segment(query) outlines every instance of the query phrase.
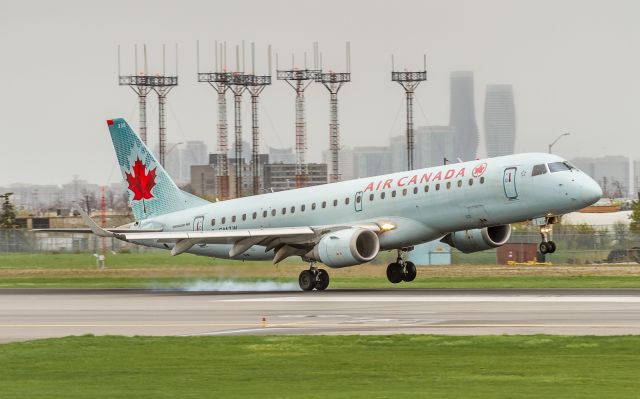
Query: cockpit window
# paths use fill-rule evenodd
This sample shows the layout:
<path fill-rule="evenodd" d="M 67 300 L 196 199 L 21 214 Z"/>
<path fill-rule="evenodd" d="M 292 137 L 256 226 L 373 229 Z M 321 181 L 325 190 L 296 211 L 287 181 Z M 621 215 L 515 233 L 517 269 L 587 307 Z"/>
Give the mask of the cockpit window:
<path fill-rule="evenodd" d="M 551 173 L 563 171 L 570 170 L 574 168 L 572 165 L 567 162 L 555 162 L 553 163 L 549 163 L 548 165 Z"/>
<path fill-rule="evenodd" d="M 532 176 L 535 176 L 545 174 L 547 173 L 547 169 L 545 164 L 539 164 L 534 166 L 532 172 Z"/>

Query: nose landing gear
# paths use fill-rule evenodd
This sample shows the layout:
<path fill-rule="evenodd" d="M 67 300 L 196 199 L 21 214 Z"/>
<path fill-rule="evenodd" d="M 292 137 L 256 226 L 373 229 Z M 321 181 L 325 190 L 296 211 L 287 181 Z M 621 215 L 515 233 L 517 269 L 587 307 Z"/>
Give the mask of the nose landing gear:
<path fill-rule="evenodd" d="M 549 223 L 540 227 L 540 232 L 542 241 L 539 245 L 539 249 L 542 254 L 554 253 L 556 249 L 556 245 L 554 242 L 547 239 L 549 233 L 551 229 Z"/>
<path fill-rule="evenodd" d="M 412 262 L 405 260 L 406 252 L 408 251 L 400 249 L 402 250 L 398 250 L 398 256 L 396 262 L 389 264 L 387 268 L 386 274 L 389 281 L 394 284 L 400 283 L 401 281 L 410 282 L 416 278 L 417 272 L 416 265 Z"/>

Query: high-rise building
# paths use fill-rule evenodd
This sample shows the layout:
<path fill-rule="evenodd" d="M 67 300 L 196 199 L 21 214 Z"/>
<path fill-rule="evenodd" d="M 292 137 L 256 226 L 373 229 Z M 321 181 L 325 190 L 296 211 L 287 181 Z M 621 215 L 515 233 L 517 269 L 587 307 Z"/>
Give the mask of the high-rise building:
<path fill-rule="evenodd" d="M 477 155 L 479 141 L 479 137 L 475 114 L 474 95 L 474 83 L 473 72 L 469 71 L 453 71 L 450 76 L 450 121 L 449 125 L 455 128 L 456 133 L 454 142 L 455 150 L 455 157 L 467 161 L 475 159 Z"/>
<path fill-rule="evenodd" d="M 268 150 L 269 159 L 269 163 L 274 164 L 278 163 L 291 164 L 295 164 L 296 158 L 292 147 L 284 148 L 279 148 L 269 147 Z"/>
<path fill-rule="evenodd" d="M 484 129 L 485 133 L 488 157 L 493 157 L 514 154 L 516 128 L 515 119 L 515 107 L 512 86 L 507 84 L 492 84 L 487 86 L 486 91 L 484 114 Z"/>
<path fill-rule="evenodd" d="M 354 178 L 361 178 L 385 174 L 391 172 L 391 152 L 389 147 L 353 147 L 353 168 Z"/>
<path fill-rule="evenodd" d="M 202 141 L 187 141 L 184 146 L 180 150 L 180 180 L 185 181 L 190 181 L 191 177 L 191 165 L 203 165 L 207 163 L 208 159 L 208 152 L 207 145 Z"/>
<path fill-rule="evenodd" d="M 418 169 L 421 168 L 443 165 L 446 157 L 448 163 L 457 162 L 454 150 L 455 129 L 450 126 L 439 126 L 424 126 L 418 127 L 415 131 L 414 162 L 414 168 Z M 406 170 L 406 163 L 402 164 L 402 160 L 406 160 L 406 136 L 400 135 L 391 138 L 392 169 L 395 172 Z"/>
<path fill-rule="evenodd" d="M 349 180 L 353 179 L 353 150 L 348 147 L 340 147 L 338 154 L 339 180 L 342 181 Z M 330 165 L 331 163 L 331 153 L 328 149 L 323 152 L 323 163 Z"/>

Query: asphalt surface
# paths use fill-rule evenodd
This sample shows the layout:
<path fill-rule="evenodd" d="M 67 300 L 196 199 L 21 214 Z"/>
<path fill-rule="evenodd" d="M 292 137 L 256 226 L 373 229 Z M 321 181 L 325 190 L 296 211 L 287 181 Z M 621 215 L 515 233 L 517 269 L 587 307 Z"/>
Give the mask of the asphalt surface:
<path fill-rule="evenodd" d="M 449 334 L 453 335 L 500 334 L 536 334 L 609 335 L 640 334 L 640 289 L 392 289 L 370 290 L 330 290 L 323 292 L 282 291 L 278 292 L 192 292 L 113 289 L 0 289 L 0 342 L 89 334 L 176 336 L 296 334 Z"/>

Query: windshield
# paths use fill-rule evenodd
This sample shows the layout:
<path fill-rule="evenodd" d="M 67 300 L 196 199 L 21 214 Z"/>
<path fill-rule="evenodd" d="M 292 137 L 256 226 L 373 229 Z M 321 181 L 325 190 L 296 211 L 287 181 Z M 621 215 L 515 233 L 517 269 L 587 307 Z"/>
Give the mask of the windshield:
<path fill-rule="evenodd" d="M 569 170 L 576 168 L 569 163 L 565 161 L 566 162 L 557 162 L 549 163 L 548 166 L 551 173 Z"/>

